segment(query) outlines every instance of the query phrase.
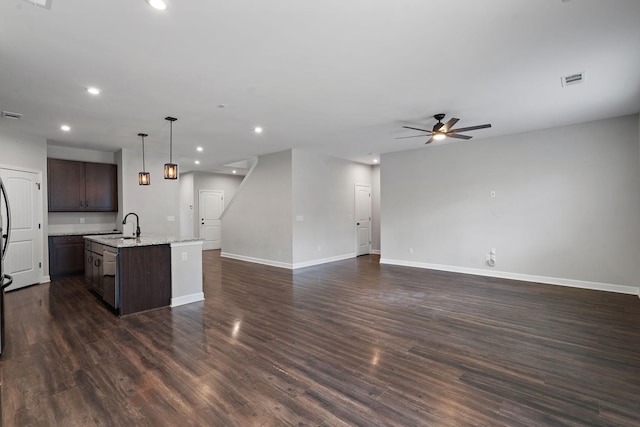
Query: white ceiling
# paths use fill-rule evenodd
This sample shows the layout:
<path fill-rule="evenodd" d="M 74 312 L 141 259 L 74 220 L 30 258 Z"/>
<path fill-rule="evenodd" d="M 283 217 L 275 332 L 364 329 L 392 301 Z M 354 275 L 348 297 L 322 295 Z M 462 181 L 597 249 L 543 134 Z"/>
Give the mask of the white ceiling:
<path fill-rule="evenodd" d="M 636 113 L 640 110 L 640 0 L 306 0 L 170 0 L 168 9 L 161 12 L 150 8 L 144 0 L 51 0 L 47 9 L 23 0 L 0 1 L 0 109 L 24 114 L 22 121 L 0 119 L 0 128 L 14 128 L 60 145 L 110 151 L 140 147 L 139 131 L 150 134 L 145 143 L 147 150 L 168 153 L 170 127 L 163 117 L 170 115 L 178 118 L 173 130 L 174 154 L 184 172 L 191 169 L 212 170 L 223 164 L 290 148 L 308 148 L 369 164 L 381 153 L 421 147 L 426 138 L 394 139 L 413 134 L 401 125 L 434 126 L 433 115 L 441 112 L 461 119 L 457 128 L 492 122 L 493 128 L 471 132 L 475 139 L 455 143 L 481 143 L 482 138 Z M 586 72 L 585 84 L 562 88 L 560 78 L 578 72 Z M 92 84 L 103 91 L 97 98 L 84 91 Z M 59 129 L 64 122 L 73 128 L 66 134 Z M 260 136 L 252 131 L 257 125 L 265 129 Z M 194 150 L 199 144 L 205 148 L 202 154 Z"/>

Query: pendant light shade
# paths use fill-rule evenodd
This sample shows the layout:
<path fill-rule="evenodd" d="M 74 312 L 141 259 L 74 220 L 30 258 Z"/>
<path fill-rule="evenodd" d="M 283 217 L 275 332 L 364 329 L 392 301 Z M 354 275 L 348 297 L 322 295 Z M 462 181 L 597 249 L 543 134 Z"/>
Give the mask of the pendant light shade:
<path fill-rule="evenodd" d="M 142 158 L 143 166 L 142 170 L 143 171 L 138 174 L 138 181 L 139 185 L 149 185 L 150 183 L 150 173 L 146 172 L 145 165 L 145 155 L 144 142 L 144 138 L 148 136 L 147 134 L 143 133 L 139 133 L 138 136 L 140 136 L 142 140 Z"/>
<path fill-rule="evenodd" d="M 170 122 L 170 162 L 164 165 L 164 179 L 170 179 L 174 180 L 178 178 L 178 173 L 177 164 L 172 163 L 172 128 L 173 122 L 177 120 L 177 118 L 171 117 L 167 117 L 164 119 Z"/>

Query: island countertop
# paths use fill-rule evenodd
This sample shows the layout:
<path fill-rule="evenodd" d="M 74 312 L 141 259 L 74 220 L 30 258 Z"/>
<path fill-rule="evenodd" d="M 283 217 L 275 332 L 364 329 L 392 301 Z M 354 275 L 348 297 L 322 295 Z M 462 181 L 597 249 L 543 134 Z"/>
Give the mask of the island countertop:
<path fill-rule="evenodd" d="M 157 235 L 144 235 L 138 238 L 126 237 L 126 238 L 121 234 L 114 235 L 85 235 L 84 238 L 109 247 L 118 248 L 123 248 L 171 244 L 193 242 L 202 242 L 202 239 L 194 237 L 180 237 Z"/>

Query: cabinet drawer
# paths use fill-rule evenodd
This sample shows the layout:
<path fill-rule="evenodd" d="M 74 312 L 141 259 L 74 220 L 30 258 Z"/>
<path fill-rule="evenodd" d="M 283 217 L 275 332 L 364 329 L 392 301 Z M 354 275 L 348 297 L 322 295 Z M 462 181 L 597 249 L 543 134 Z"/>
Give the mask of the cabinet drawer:
<path fill-rule="evenodd" d="M 54 245 L 64 244 L 77 243 L 82 243 L 84 239 L 83 240 L 83 236 L 79 235 L 77 236 L 55 236 L 51 237 L 51 239 Z"/>

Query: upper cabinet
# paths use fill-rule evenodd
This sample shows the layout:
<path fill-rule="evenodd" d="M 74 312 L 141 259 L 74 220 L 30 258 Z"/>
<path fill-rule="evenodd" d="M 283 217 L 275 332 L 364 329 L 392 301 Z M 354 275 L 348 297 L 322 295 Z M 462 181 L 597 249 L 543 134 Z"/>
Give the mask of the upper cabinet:
<path fill-rule="evenodd" d="M 117 165 L 113 164 L 82 162 L 48 158 L 48 207 L 50 212 L 114 212 L 118 211 L 117 178 Z"/>

